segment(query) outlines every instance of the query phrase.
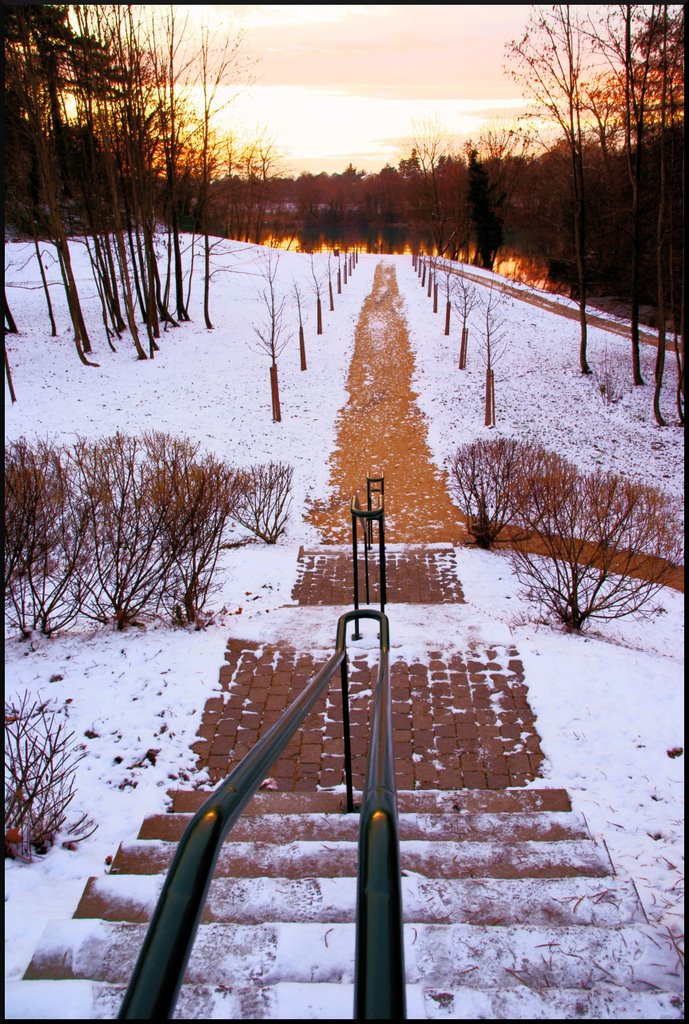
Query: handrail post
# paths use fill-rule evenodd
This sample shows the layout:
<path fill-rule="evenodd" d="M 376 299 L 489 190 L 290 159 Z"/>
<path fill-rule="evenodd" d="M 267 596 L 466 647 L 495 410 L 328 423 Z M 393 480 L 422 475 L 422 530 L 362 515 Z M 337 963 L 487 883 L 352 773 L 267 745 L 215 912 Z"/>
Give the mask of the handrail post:
<path fill-rule="evenodd" d="M 384 514 L 384 476 L 372 476 L 369 471 L 367 478 L 367 507 L 365 511 L 361 509 L 357 495 L 353 495 L 351 505 L 354 594 L 354 607 L 356 611 L 359 606 L 359 581 L 357 519 L 363 519 L 366 588 L 365 595 L 367 604 L 370 604 L 369 571 L 368 553 L 373 541 L 373 523 L 377 520 L 379 529 L 379 553 L 380 609 L 383 614 L 387 600 L 387 589 L 385 555 Z M 375 494 L 380 495 L 378 507 L 373 509 L 373 498 Z M 358 629 L 352 638 L 356 640 L 362 639 Z"/>
<path fill-rule="evenodd" d="M 343 723 L 344 758 L 346 793 L 346 807 L 347 813 L 353 813 L 354 809 L 352 773 L 350 723 L 349 716 L 348 659 L 346 653 L 341 664 L 341 684 Z"/>
<path fill-rule="evenodd" d="M 359 606 L 358 591 L 358 559 L 357 536 L 357 519 L 356 512 L 359 504 L 356 494 L 352 499 L 351 507 L 352 529 L 353 561 L 353 587 L 354 609 L 358 610 Z M 357 617 L 355 620 L 355 631 L 352 635 L 352 640 L 361 640 L 361 635 L 359 632 L 359 621 Z"/>
<path fill-rule="evenodd" d="M 379 521 L 379 554 L 380 596 L 380 610 L 383 614 L 387 601 L 385 541 L 384 534 L 384 517 L 381 510 L 381 515 Z"/>

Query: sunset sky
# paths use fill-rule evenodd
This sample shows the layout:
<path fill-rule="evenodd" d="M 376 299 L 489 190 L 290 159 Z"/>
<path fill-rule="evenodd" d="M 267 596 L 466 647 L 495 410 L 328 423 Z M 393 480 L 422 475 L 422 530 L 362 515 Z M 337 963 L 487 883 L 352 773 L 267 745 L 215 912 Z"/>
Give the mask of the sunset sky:
<path fill-rule="evenodd" d="M 462 138 L 477 137 L 485 123 L 512 117 L 525 108 L 518 88 L 504 69 L 506 43 L 522 34 L 529 18 L 529 5 L 210 5 L 178 9 L 206 22 L 216 44 L 228 33 L 242 36 L 240 51 L 244 65 L 230 109 L 232 125 L 245 125 L 248 132 L 264 130 L 283 156 L 282 165 L 286 173 L 313 171 L 341 172 L 351 161 L 358 169 L 376 172 L 388 162 L 397 165 L 415 131 L 432 122 Z"/>

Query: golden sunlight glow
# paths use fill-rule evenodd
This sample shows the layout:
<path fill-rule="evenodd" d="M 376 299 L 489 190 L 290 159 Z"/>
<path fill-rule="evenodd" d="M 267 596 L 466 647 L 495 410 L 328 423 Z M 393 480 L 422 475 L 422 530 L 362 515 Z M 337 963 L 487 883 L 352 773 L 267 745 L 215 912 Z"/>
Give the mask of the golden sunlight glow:
<path fill-rule="evenodd" d="M 342 172 L 350 162 L 361 171 L 377 172 L 387 163 L 395 165 L 410 152 L 410 142 L 419 124 L 437 122 L 458 149 L 469 138 L 476 140 L 487 124 L 503 123 L 512 128 L 517 116 L 525 110 L 525 102 L 503 72 L 504 42 L 524 20 L 524 7 L 462 5 L 212 5 L 177 8 L 192 24 L 206 25 L 217 42 L 238 31 L 242 37 L 241 50 L 248 67 L 238 74 L 236 84 L 225 92 L 234 96 L 217 127 L 241 138 L 260 137 L 273 143 L 273 154 L 282 154 L 281 171 L 289 174 Z"/>

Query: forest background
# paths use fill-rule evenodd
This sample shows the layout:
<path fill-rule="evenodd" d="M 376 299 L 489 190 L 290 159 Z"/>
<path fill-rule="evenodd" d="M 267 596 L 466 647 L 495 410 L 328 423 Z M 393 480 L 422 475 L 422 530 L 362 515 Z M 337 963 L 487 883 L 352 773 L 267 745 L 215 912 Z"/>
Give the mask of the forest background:
<path fill-rule="evenodd" d="M 398 163 L 371 174 L 350 165 L 340 174 L 283 174 L 279 153 L 263 131 L 248 139 L 233 132 L 223 96 L 241 65 L 241 37 L 191 30 L 173 5 L 48 5 L 3 6 L 5 69 L 5 235 L 55 243 L 80 360 L 92 362 L 91 326 L 84 321 L 66 239 L 77 236 L 86 239 L 101 297 L 103 324 L 109 340 L 129 331 L 139 359 L 153 358 L 161 326 L 187 321 L 191 276 L 182 272 L 182 233 L 205 238 L 205 258 L 193 272 L 204 276 L 206 326 L 210 327 L 211 251 L 217 237 L 304 250 L 365 248 L 369 251 L 419 251 L 500 271 L 510 263 L 531 280 L 567 290 L 581 304 L 580 368 L 586 374 L 586 304 L 592 300 L 613 309 L 622 302 L 630 317 L 630 374 L 640 386 L 639 326 L 646 321 L 660 328 L 655 391 L 662 383 L 667 334 L 679 368 L 678 417 L 683 422 L 684 218 L 684 6 L 680 5 L 534 6 L 523 36 L 507 46 L 506 70 L 518 80 L 532 107 L 528 123 L 487 125 L 479 138 L 458 144 L 436 123 L 419 126 Z M 155 259 L 155 235 L 161 228 L 168 233 L 170 261 L 162 276 Z M 17 328 L 6 294 L 4 308 L 6 331 Z"/>

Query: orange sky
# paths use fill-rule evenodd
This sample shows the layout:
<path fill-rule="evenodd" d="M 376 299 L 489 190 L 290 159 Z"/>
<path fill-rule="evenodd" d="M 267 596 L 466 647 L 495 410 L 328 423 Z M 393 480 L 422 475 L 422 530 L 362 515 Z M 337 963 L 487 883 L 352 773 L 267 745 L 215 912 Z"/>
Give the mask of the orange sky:
<path fill-rule="evenodd" d="M 219 41 L 228 33 L 242 32 L 241 55 L 248 67 L 238 81 L 239 91 L 230 108 L 232 124 L 245 123 L 249 132 L 264 129 L 283 155 L 282 165 L 286 173 L 342 171 L 350 161 L 358 168 L 377 172 L 387 161 L 395 165 L 408 147 L 408 139 L 424 124 L 434 122 L 456 135 L 477 138 L 483 125 L 523 110 L 519 89 L 505 71 L 507 42 L 522 35 L 529 17 L 529 5 L 207 5 L 185 9 L 195 21 L 201 18 L 210 27 L 212 40 Z"/>

